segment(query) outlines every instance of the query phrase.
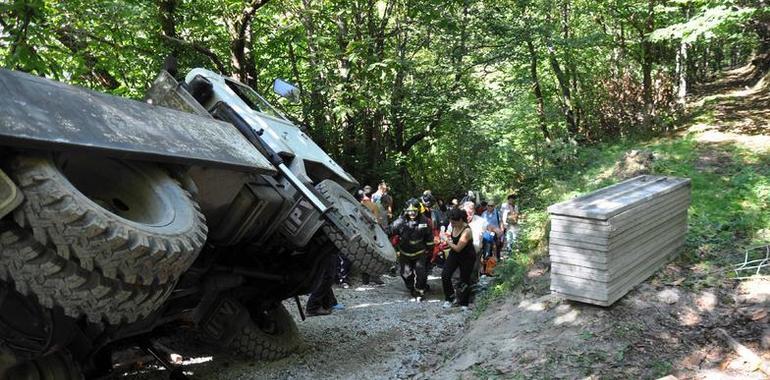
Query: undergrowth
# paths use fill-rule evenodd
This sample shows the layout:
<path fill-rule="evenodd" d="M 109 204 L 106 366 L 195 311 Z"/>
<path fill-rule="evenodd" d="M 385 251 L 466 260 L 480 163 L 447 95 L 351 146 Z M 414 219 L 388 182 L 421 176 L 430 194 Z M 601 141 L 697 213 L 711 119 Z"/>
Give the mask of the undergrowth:
<path fill-rule="evenodd" d="M 663 137 L 645 141 L 626 141 L 583 148 L 578 152 L 576 160 L 554 172 L 538 195 L 526 200 L 521 206 L 524 217 L 518 247 L 508 260 L 502 261 L 496 269 L 497 283 L 477 301 L 477 317 L 493 299 L 507 294 L 521 284 L 530 266 L 547 251 L 547 206 L 619 182 L 612 174 L 615 165 L 627 151 L 634 149 L 652 151 L 655 157 L 651 174 L 691 178 L 692 198 L 688 214 L 688 230 L 685 244 L 676 262 L 691 270 L 686 285 L 697 287 L 717 285 L 721 278 L 732 276 L 731 265 L 742 261 L 745 248 L 770 242 L 770 155 L 752 152 L 730 143 L 707 144 L 696 141 L 693 134 L 681 136 Z"/>

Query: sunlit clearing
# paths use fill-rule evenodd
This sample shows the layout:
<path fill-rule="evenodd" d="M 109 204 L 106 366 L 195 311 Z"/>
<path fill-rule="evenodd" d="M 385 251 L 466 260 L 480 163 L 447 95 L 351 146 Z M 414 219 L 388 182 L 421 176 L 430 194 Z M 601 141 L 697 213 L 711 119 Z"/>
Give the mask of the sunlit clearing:
<path fill-rule="evenodd" d="M 718 303 L 717 296 L 710 292 L 704 292 L 698 296 L 697 301 L 696 299 L 696 304 L 699 310 L 705 312 L 712 312 Z"/>
<path fill-rule="evenodd" d="M 770 276 L 761 276 L 759 277 L 743 281 L 739 286 L 739 299 L 757 303 L 770 301 Z"/>

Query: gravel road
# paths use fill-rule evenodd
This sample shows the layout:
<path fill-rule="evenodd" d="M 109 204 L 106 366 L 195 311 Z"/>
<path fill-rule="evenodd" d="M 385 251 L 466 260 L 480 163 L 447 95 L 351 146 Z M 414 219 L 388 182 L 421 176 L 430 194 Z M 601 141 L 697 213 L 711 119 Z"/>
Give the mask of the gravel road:
<path fill-rule="evenodd" d="M 300 320 L 294 301 L 286 301 L 286 307 L 293 313 L 305 345 L 302 351 L 285 359 L 274 362 L 258 362 L 239 358 L 225 353 L 207 351 L 200 347 L 186 347 L 182 344 L 166 344 L 185 358 L 185 372 L 192 379 L 383 379 L 410 378 L 434 367 L 441 358 L 440 347 L 463 329 L 470 312 L 462 312 L 458 308 L 442 309 L 442 295 L 439 274 L 439 268 L 429 278 L 430 289 L 427 301 L 417 302 L 409 298 L 400 277 L 383 276 L 384 285 L 354 286 L 348 289 L 334 287 L 337 299 L 347 307 L 330 315 Z M 148 369 L 124 375 L 120 379 L 166 379 L 168 374 L 161 370 Z"/>

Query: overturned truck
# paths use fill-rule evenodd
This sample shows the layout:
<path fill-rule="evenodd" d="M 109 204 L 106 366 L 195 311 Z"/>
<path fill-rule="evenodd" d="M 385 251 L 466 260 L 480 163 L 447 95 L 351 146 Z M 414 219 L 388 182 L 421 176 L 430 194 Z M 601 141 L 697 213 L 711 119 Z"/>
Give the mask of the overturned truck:
<path fill-rule="evenodd" d="M 101 376 L 113 370 L 112 353 L 130 344 L 154 352 L 152 339 L 160 331 L 192 330 L 201 339 L 253 358 L 272 359 L 284 357 L 300 347 L 296 325 L 280 301 L 308 293 L 323 270 L 325 259 L 341 250 L 361 272 L 376 275 L 387 271 L 395 259 L 395 252 L 375 218 L 348 193 L 359 183 L 300 130 L 249 87 L 210 71 L 195 68 L 179 81 L 163 70 L 142 102 L 120 98 L 13 71 L 0 70 L 0 163 L 0 378 L 74 379 Z"/>

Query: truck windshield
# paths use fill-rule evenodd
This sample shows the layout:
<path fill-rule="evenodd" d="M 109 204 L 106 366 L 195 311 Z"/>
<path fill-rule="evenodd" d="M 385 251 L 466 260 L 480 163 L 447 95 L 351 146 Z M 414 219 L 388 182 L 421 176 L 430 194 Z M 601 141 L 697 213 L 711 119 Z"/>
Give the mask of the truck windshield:
<path fill-rule="evenodd" d="M 246 86 L 230 80 L 224 80 L 227 84 L 238 96 L 241 99 L 251 108 L 256 111 L 261 112 L 280 119 L 286 119 L 277 111 L 263 98 L 254 90 Z"/>

